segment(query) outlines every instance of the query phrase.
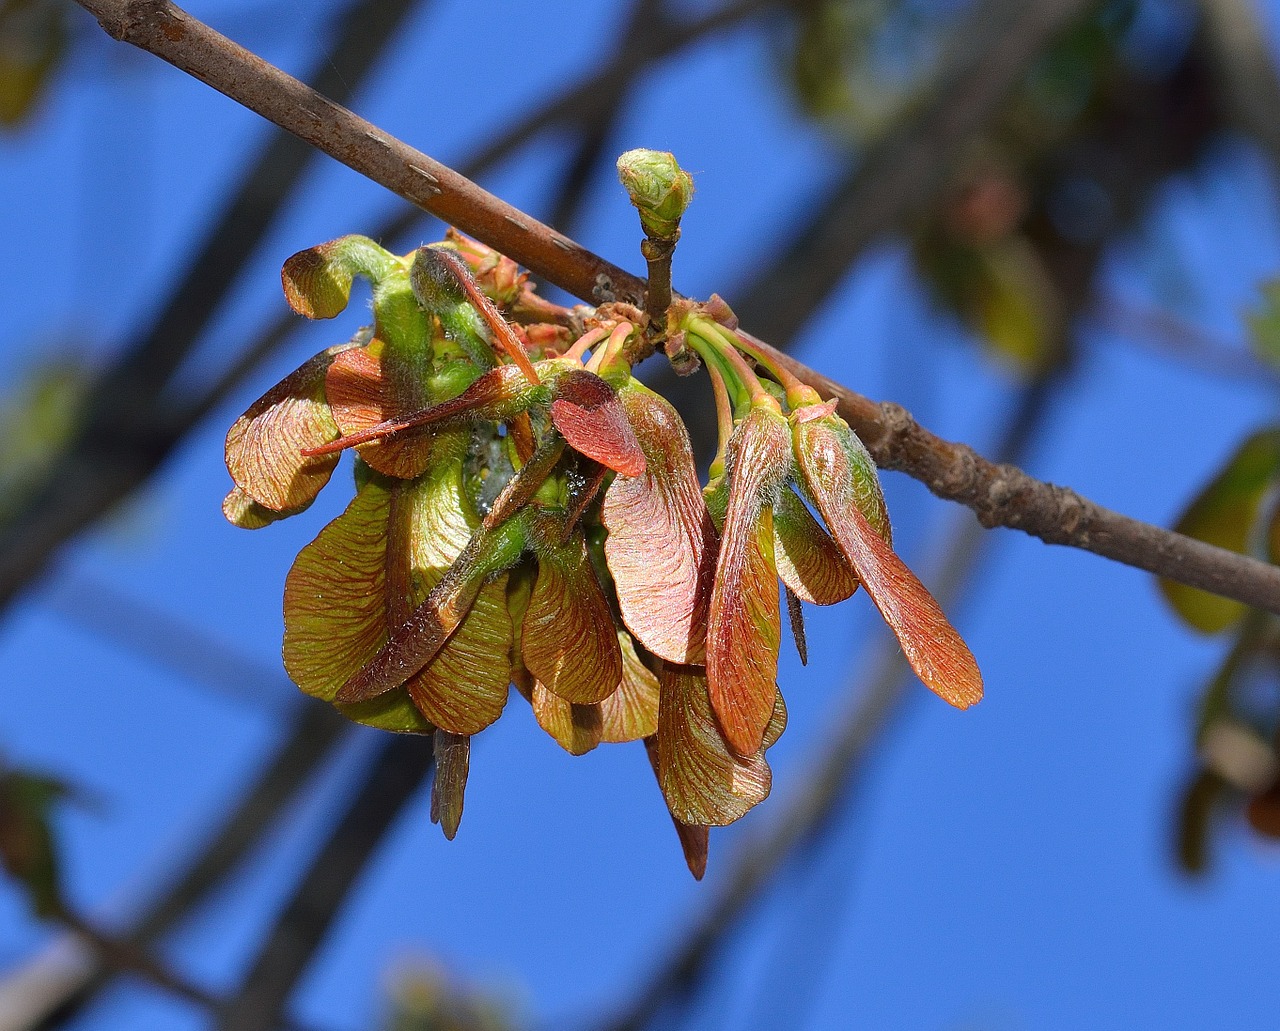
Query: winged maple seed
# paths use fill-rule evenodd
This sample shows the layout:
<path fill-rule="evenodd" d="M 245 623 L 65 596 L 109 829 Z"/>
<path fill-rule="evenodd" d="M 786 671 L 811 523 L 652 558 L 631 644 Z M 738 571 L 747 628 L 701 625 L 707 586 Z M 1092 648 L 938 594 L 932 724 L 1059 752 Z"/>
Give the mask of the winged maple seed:
<path fill-rule="evenodd" d="M 672 405 L 631 376 L 630 359 L 644 350 L 643 320 L 623 309 L 564 308 L 541 299 L 512 261 L 451 231 L 446 240 L 398 257 L 364 237 L 348 236 L 292 256 L 281 273 L 287 300 L 302 316 L 331 319 L 346 308 L 356 276 L 372 285 L 373 325 L 311 359 L 253 404 L 228 432 L 226 458 L 234 483 L 223 510 L 236 525 L 255 529 L 305 509 L 331 477 L 344 450 L 355 451 L 355 497 L 299 554 L 285 582 L 284 664 L 297 686 L 357 721 L 395 732 L 434 734 L 438 766 L 430 813 L 452 839 L 462 815 L 471 739 L 502 715 L 512 684 L 529 702 L 538 725 L 572 755 L 606 744 L 643 740 L 692 872 L 701 877 L 707 854 L 707 827 L 732 823 L 767 796 L 772 778 L 764 753 L 781 735 L 787 717 L 775 679 L 780 639 L 779 577 L 793 603 L 835 604 L 864 584 L 924 682 L 957 706 L 976 702 L 982 686 L 970 653 L 889 545 L 889 525 L 873 464 L 851 430 L 812 392 L 754 363 L 734 331 L 724 302 L 673 308 L 670 330 L 707 364 L 716 392 L 722 447 L 705 492 L 697 477 L 688 432 Z"/>

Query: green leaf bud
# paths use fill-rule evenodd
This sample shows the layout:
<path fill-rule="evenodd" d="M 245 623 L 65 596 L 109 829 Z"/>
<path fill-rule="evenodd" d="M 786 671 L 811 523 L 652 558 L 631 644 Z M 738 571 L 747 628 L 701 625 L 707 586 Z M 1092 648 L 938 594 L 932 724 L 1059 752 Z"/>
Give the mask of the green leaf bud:
<path fill-rule="evenodd" d="M 621 155 L 617 162 L 618 177 L 640 215 L 642 225 L 647 235 L 663 238 L 671 238 L 677 234 L 680 220 L 692 199 L 694 188 L 692 178 L 680 168 L 673 154 L 645 149 L 633 149 Z"/>

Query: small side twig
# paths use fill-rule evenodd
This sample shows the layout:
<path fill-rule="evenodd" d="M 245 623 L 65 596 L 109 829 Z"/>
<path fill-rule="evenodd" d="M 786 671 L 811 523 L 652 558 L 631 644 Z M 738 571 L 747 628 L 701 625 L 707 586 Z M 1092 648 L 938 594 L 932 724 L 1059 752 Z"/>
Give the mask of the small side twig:
<path fill-rule="evenodd" d="M 1197 326 L 1161 309 L 1139 305 L 1114 296 L 1102 297 L 1091 315 L 1104 328 L 1162 355 L 1166 355 L 1187 365 L 1220 377 L 1227 377 L 1251 383 L 1268 382 L 1280 386 L 1280 373 L 1254 356 L 1245 346 L 1234 346 L 1230 341 L 1219 339 Z"/>
<path fill-rule="evenodd" d="M 211 1011 L 219 1011 L 222 1005 L 221 1000 L 179 976 L 145 950 L 131 942 L 116 938 L 98 928 L 73 910 L 63 906 L 55 916 L 57 920 L 90 946 L 110 968 L 117 972 L 134 973 L 160 988 Z"/>
<path fill-rule="evenodd" d="M 656 347 L 665 335 L 666 315 L 672 300 L 671 272 L 673 255 L 679 238 L 679 229 L 673 236 L 666 238 L 647 237 L 640 247 L 648 265 L 648 285 L 645 304 L 645 309 L 649 319 L 650 338 Z"/>
<path fill-rule="evenodd" d="M 692 198 L 693 190 L 692 178 L 680 168 L 673 154 L 642 149 L 626 151 L 617 161 L 618 175 L 639 215 L 646 238 L 640 246 L 648 267 L 645 307 L 648 321 L 648 341 L 656 349 L 667 336 L 667 316 L 672 300 L 672 260 L 680 235 L 680 221 Z"/>

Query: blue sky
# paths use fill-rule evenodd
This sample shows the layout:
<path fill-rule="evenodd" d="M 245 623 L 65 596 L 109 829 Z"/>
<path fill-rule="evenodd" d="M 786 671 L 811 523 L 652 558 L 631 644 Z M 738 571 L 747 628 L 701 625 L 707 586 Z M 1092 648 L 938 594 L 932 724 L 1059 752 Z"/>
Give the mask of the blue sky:
<path fill-rule="evenodd" d="M 1144 573 L 998 530 L 956 619 L 985 670 L 987 699 L 960 715 L 917 685 L 835 828 L 745 920 L 696 1009 L 698 1027 L 1017 1029 L 1271 1027 L 1279 855 L 1237 827 L 1226 830 L 1212 877 L 1190 884 L 1170 861 L 1170 805 L 1189 766 L 1190 707 L 1223 648 L 1178 626 Z M 70 897 L 106 924 L 128 913 L 232 799 L 276 741 L 294 694 L 279 667 L 281 585 L 294 555 L 345 503 L 342 475 L 306 514 L 252 535 L 224 523 L 222 436 L 235 415 L 284 372 L 360 324 L 360 304 L 333 323 L 312 325 L 182 447 L 140 499 L 66 550 L 48 579 L 12 606 L 0 631 L 1 747 L 16 762 L 60 772 L 100 801 L 61 819 Z M 618 1002 L 679 936 L 734 851 L 779 814 L 888 635 L 863 597 L 810 615 L 810 667 L 785 654 L 779 674 L 792 722 L 773 752 L 774 797 L 713 841 L 711 871 L 701 887 L 689 879 L 640 748 L 616 746 L 573 760 L 540 732 L 520 699 L 475 744 L 466 815 L 457 841 L 446 843 L 418 798 L 377 855 L 294 998 L 297 1015 L 333 1031 L 372 1027 L 392 968 L 425 955 L 505 997 L 533 1022 L 587 1018 Z M 110 43 L 84 18 L 72 64 L 32 126 L 0 141 L 0 178 L 13 201 L 0 207 L 0 227 L 14 257 L 0 282 L 0 339 L 12 376 L 60 349 L 104 359 L 151 310 L 265 129 L 258 119 L 153 58 Z M 619 123 L 611 146 L 672 149 L 698 181 L 675 266 L 682 291 L 726 295 L 838 170 L 837 149 L 797 115 L 777 83 L 778 48 L 760 31 L 741 31 L 653 71 Z M 1273 387 L 1207 376 L 1091 326 L 1082 329 L 1082 358 L 1026 463 L 1028 470 L 1144 520 L 1168 525 L 1236 442 L 1275 415 Z M 471 4 L 434 0 L 419 15 L 352 106 L 436 158 L 456 164 L 531 101 L 606 59 L 620 12 L 605 4 L 485 5 L 482 31 Z M 872 397 L 900 400 L 936 433 L 989 447 L 1017 385 L 927 302 L 897 243 L 867 253 L 805 331 L 799 357 Z M 1108 288 L 1159 302 L 1232 342 L 1259 281 L 1280 271 L 1280 220 L 1268 172 L 1246 145 L 1224 138 L 1201 166 L 1162 189 L 1142 229 L 1107 259 Z M 176 934 L 164 955 L 210 991 L 232 992 L 257 939 L 351 787 L 373 733 L 354 732 L 311 796 L 260 849 L 243 875 Z M 194 378 L 223 364 L 282 307 L 277 268 L 293 251 L 377 223 L 394 203 L 375 186 L 322 158 L 270 234 L 189 371 Z M 266 672 L 246 693 L 220 695 L 67 619 L 65 605 L 100 583 L 192 624 Z M 333 5 L 279 4 L 264 18 L 245 0 L 203 0 L 187 7 L 292 71 L 305 67 Z M 928 583 L 957 512 L 897 473 L 885 477 L 901 548 Z M 110 992 L 73 1025 L 87 1029 L 204 1028 L 203 1015 L 131 980 Z M 563 136 L 542 137 L 482 183 L 516 205 L 542 215 L 567 155 Z M 593 184 L 577 239 L 618 263 L 639 269 L 634 218 L 620 189 L 605 177 Z M 12 891 L 0 888 L 0 969 L 13 968 L 51 938 Z"/>

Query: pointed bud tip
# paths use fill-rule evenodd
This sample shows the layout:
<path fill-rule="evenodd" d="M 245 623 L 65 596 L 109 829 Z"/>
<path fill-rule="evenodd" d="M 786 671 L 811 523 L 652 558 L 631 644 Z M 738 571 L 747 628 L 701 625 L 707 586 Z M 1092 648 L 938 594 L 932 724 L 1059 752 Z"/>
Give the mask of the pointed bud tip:
<path fill-rule="evenodd" d="M 692 178 L 681 169 L 673 154 L 640 148 L 625 152 L 617 161 L 618 178 L 640 213 L 647 232 L 651 228 L 660 235 L 669 235 L 675 230 L 679 220 L 691 202 L 694 189 Z"/>

